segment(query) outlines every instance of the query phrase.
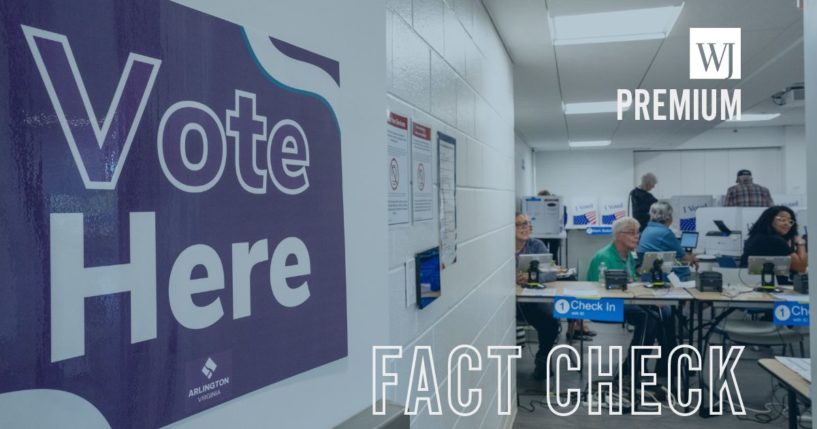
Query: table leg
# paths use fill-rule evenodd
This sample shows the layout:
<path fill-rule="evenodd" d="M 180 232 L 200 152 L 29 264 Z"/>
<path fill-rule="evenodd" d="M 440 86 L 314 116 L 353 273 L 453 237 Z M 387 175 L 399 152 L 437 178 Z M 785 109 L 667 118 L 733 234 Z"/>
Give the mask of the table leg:
<path fill-rule="evenodd" d="M 675 308 L 675 314 L 677 325 L 677 335 L 676 337 L 679 345 L 683 343 L 684 338 L 683 331 L 684 327 L 683 310 L 683 302 L 677 301 Z M 687 368 L 682 368 L 683 374 L 683 382 L 682 391 L 679 400 L 686 402 L 689 400 L 689 390 L 690 386 L 689 379 L 689 372 Z M 673 365 L 674 363 L 668 360 L 669 364 Z M 688 412 L 688 407 L 684 410 Z M 668 374 L 672 373 L 668 370 Z M 670 392 L 671 395 L 674 392 Z"/>
<path fill-rule="evenodd" d="M 697 346 L 699 353 L 704 354 L 703 349 L 703 304 L 700 302 L 696 303 L 697 307 L 697 311 L 698 327 L 697 325 L 698 337 Z"/>
<path fill-rule="evenodd" d="M 687 322 L 688 322 L 688 339 L 687 344 L 692 345 L 693 343 L 694 318 L 695 301 L 691 300 L 689 303 L 689 314 Z"/>
<path fill-rule="evenodd" d="M 788 410 L 789 408 L 788 416 L 789 422 L 788 427 L 791 429 L 798 429 L 798 409 L 797 404 L 796 395 L 793 389 L 787 389 L 788 395 Z"/>

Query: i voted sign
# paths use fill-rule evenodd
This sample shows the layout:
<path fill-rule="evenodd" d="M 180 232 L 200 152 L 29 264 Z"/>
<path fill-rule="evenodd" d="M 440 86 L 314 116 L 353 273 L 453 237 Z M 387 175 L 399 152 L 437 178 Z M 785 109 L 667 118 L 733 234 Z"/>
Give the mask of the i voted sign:
<path fill-rule="evenodd" d="M 555 318 L 592 320 L 597 321 L 622 322 L 624 318 L 624 304 L 623 299 L 603 299 L 581 298 L 562 296 L 557 296 L 554 300 L 554 309 L 553 314 Z"/>
<path fill-rule="evenodd" d="M 809 326 L 809 304 L 796 302 L 776 302 L 774 307 L 773 316 L 774 325 L 793 326 Z"/>

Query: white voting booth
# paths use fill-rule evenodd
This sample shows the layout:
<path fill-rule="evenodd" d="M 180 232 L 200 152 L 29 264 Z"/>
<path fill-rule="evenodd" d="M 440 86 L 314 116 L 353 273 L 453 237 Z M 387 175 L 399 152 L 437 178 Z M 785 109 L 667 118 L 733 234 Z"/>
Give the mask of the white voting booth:
<path fill-rule="evenodd" d="M 526 214 L 530 217 L 532 225 L 532 232 L 530 236 L 540 238 L 560 238 L 563 231 L 562 218 L 563 209 L 561 197 L 555 196 L 531 196 L 523 199 L 522 204 L 522 212 Z"/>

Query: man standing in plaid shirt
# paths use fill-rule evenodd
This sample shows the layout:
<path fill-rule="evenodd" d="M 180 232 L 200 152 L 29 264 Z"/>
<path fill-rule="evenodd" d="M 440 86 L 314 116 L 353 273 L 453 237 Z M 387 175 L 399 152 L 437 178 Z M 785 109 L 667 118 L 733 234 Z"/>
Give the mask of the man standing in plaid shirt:
<path fill-rule="evenodd" d="M 724 201 L 724 206 L 751 207 L 768 207 L 773 205 L 773 201 L 767 188 L 753 183 L 753 179 L 750 171 L 744 169 L 737 172 L 737 184 L 729 188 Z"/>

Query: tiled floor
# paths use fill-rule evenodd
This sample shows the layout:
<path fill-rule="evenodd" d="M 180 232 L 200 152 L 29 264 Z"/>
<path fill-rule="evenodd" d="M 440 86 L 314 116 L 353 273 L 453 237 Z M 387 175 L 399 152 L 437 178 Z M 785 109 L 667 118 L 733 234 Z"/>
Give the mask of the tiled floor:
<path fill-rule="evenodd" d="M 743 429 L 762 428 L 787 428 L 788 421 L 785 414 L 766 425 L 752 421 L 741 421 L 736 416 L 728 415 L 703 418 L 698 416 L 680 417 L 667 408 L 666 402 L 660 416 L 634 416 L 627 413 L 621 416 L 611 416 L 606 413 L 600 416 L 589 416 L 586 403 L 582 403 L 577 412 L 569 417 L 560 417 L 552 413 L 548 408 L 544 397 L 545 383 L 535 381 L 530 378 L 533 368 L 533 353 L 537 350 L 538 344 L 529 344 L 523 351 L 523 357 L 518 364 L 517 380 L 520 397 L 520 405 L 514 427 L 516 429 L 548 428 L 552 427 L 561 429 L 578 428 L 601 428 L 605 429 L 620 428 L 681 428 L 685 429 L 707 427 L 722 429 L 739 428 Z M 763 409 L 772 399 L 773 384 L 771 376 L 757 366 L 757 359 L 772 356 L 771 351 L 767 349 L 754 350 L 747 348 L 736 370 L 736 376 L 746 408 Z M 592 329 L 599 333 L 592 342 L 586 342 L 585 347 L 592 345 L 625 345 L 629 343 L 629 335 L 621 325 L 605 324 L 592 324 Z M 584 388 L 587 376 L 588 375 L 569 374 L 562 378 L 562 391 L 568 388 Z M 777 403 L 785 402 L 784 390 L 778 389 L 775 394 Z M 564 343 L 564 333 L 559 339 Z M 810 423 L 804 423 L 804 427 L 810 427 Z M 578 348 L 578 342 L 573 345 Z M 529 334 L 529 338 L 536 336 Z"/>

